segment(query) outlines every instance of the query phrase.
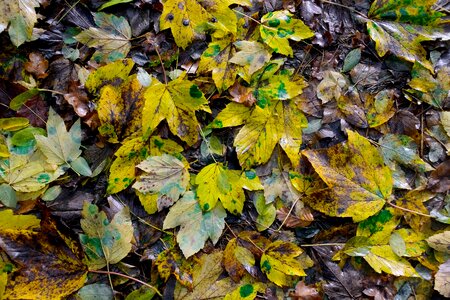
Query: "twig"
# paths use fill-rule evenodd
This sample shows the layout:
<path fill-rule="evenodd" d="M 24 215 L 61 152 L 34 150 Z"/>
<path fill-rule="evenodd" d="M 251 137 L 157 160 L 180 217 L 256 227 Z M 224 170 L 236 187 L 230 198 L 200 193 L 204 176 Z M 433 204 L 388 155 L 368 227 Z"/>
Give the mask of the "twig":
<path fill-rule="evenodd" d="M 432 216 L 428 214 L 423 213 L 412 210 L 402 207 L 398 206 L 398 205 L 392 203 L 392 202 L 388 202 L 386 203 L 393 207 L 404 211 L 408 211 L 407 212 L 419 215 L 426 217 L 432 218 Z"/>
<path fill-rule="evenodd" d="M 112 271 L 93 270 L 88 270 L 89 272 L 94 273 L 112 275 L 114 275 L 129 279 L 139 283 L 155 291 L 158 295 L 162 297 L 162 295 L 156 288 L 149 284 L 145 282 L 127 275 L 125 274 L 120 273 Z"/>

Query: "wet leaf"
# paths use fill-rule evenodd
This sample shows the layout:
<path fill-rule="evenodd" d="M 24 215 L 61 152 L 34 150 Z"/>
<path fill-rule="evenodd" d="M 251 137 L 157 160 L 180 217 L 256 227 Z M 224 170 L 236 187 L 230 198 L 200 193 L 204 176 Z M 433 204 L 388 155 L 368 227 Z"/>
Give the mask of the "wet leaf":
<path fill-rule="evenodd" d="M 288 173 L 284 171 L 280 171 L 279 169 L 273 169 L 271 175 L 266 177 L 262 180 L 264 187 L 264 195 L 266 203 L 273 203 L 278 198 L 282 200 L 285 205 L 290 205 L 300 198 L 300 194 L 294 187 L 290 180 L 290 177 Z"/>
<path fill-rule="evenodd" d="M 157 203 L 158 211 L 160 211 L 164 208 L 172 206 L 186 191 L 188 187 L 190 178 L 187 165 L 175 157 L 170 155 L 165 154 L 161 156 L 150 156 L 136 166 L 145 172 L 136 182 L 133 186 L 133 188 L 144 194 L 153 194 L 157 195 Z"/>
<path fill-rule="evenodd" d="M 106 300 L 110 300 L 114 298 L 114 294 L 113 291 L 109 285 L 105 284 L 88 284 L 90 285 L 86 285 L 80 289 L 77 293 L 77 298 L 78 296 L 80 300 L 89 300 L 93 299 Z"/>
<path fill-rule="evenodd" d="M 359 48 L 355 48 L 348 53 L 344 60 L 343 66 L 342 68 L 342 72 L 347 72 L 349 71 L 358 64 L 361 58 L 361 49 Z"/>
<path fill-rule="evenodd" d="M 400 257 L 395 254 L 390 246 L 391 245 L 382 245 L 378 246 L 371 246 L 370 251 L 364 258 L 374 270 L 378 273 L 384 272 L 397 276 L 416 277 L 420 277 L 415 270 L 406 259 Z"/>
<path fill-rule="evenodd" d="M 198 131 L 199 125 L 194 112 L 201 109 L 209 112 L 208 102 L 197 86 L 188 80 L 183 75 L 165 85 L 154 78 L 151 84 L 144 93 L 145 102 L 142 113 L 142 128 L 145 136 L 150 135 L 163 120 L 167 121 L 171 132 L 189 145 L 193 145 L 198 139 Z"/>
<path fill-rule="evenodd" d="M 216 205 L 214 209 L 204 214 L 193 192 L 186 192 L 180 200 L 178 200 L 176 204 L 172 206 L 165 220 L 164 219 L 163 229 L 174 228 L 180 225 L 180 229 L 177 235 L 177 242 L 183 253 L 186 258 L 191 256 L 203 248 L 204 244 L 209 237 L 215 245 L 219 239 L 225 226 L 225 221 L 226 213 L 221 204 Z"/>
<path fill-rule="evenodd" d="M 238 214 L 242 213 L 245 199 L 244 188 L 250 190 L 261 189 L 263 188 L 259 181 L 259 179 L 254 171 L 247 171 L 243 172 L 236 170 L 230 170 L 228 169 L 220 163 L 215 163 L 204 167 L 196 177 L 196 183 L 198 186 L 197 193 L 199 200 L 199 204 L 204 211 L 211 211 L 216 205 L 218 200 L 220 200 L 224 208 L 234 214 Z"/>
<path fill-rule="evenodd" d="M 258 292 L 263 292 L 264 290 L 263 285 L 262 283 L 258 283 L 252 284 L 249 283 L 241 286 L 237 288 L 231 293 L 226 295 L 224 299 L 225 300 L 237 300 L 246 299 L 251 300 L 256 298 Z"/>
<path fill-rule="evenodd" d="M 256 219 L 256 227 L 258 231 L 263 231 L 269 228 L 275 220 L 276 216 L 276 209 L 273 203 L 266 204 L 266 201 L 263 192 L 258 192 L 253 195 L 253 203 L 259 216 Z"/>
<path fill-rule="evenodd" d="M 290 294 L 290 297 L 297 300 L 318 300 L 323 299 L 320 295 L 317 289 L 314 285 L 306 285 L 304 281 L 300 281 L 296 284 L 295 288 L 295 292 Z"/>
<path fill-rule="evenodd" d="M 7 299 L 63 299 L 83 286 L 86 279 L 87 269 L 82 260 L 82 251 L 78 244 L 58 231 L 53 221 L 49 219 L 42 221 L 40 231 L 33 231 L 37 226 L 35 219 L 30 216 L 11 216 L 10 221 L 15 220 L 16 224 L 12 223 L 0 229 L 0 246 L 18 267 L 15 271 L 8 275 L 8 280 L 4 296 Z"/>
<path fill-rule="evenodd" d="M 11 118 L 1 118 L 0 121 L 0 130 L 5 131 L 15 131 L 28 127 L 30 121 L 26 118 L 20 117 L 13 117 Z"/>
<path fill-rule="evenodd" d="M 260 32 L 262 40 L 275 51 L 274 52 L 289 56 L 293 56 L 293 52 L 291 47 L 289 44 L 289 40 L 298 41 L 309 38 L 314 36 L 314 32 L 300 20 L 293 18 L 293 15 L 287 11 L 276 11 L 274 12 L 270 12 L 261 18 Z"/>
<path fill-rule="evenodd" d="M 347 143 L 334 146 L 324 150 L 308 150 L 303 152 L 324 182 L 328 185 L 328 189 L 312 193 L 302 200 L 313 208 L 331 216 L 351 217 L 356 221 L 361 221 L 378 212 L 383 206 L 386 200 L 390 195 L 392 191 L 392 179 L 390 170 L 385 166 L 382 158 L 375 147 L 370 144 L 369 140 L 352 131 L 347 131 L 349 139 Z"/>
<path fill-rule="evenodd" d="M 369 127 L 377 127 L 387 122 L 390 118 L 394 116 L 395 112 L 394 105 L 394 95 L 395 95 L 393 90 L 385 90 L 378 92 L 375 96 L 371 95 L 367 95 L 365 103 L 365 106 L 367 110 L 366 116 Z"/>
<path fill-rule="evenodd" d="M 5 230 L 13 230 L 17 231 L 22 230 L 36 230 L 40 228 L 40 220 L 33 215 L 15 215 L 11 209 L 8 209 L 0 211 L 0 231 Z"/>
<path fill-rule="evenodd" d="M 130 41 L 132 33 L 131 32 L 131 27 L 125 18 L 100 12 L 94 14 L 94 18 L 95 24 L 99 27 L 91 27 L 82 31 L 82 32 L 74 37 L 78 41 L 90 47 L 96 48 L 96 51 L 93 56 L 94 60 L 109 62 L 125 58 L 130 50 L 131 46 Z"/>
<path fill-rule="evenodd" d="M 121 261 L 130 251 L 132 246 L 130 241 L 133 237 L 133 227 L 131 221 L 130 213 L 128 207 L 122 207 L 114 216 L 110 222 L 104 211 L 100 211 L 96 205 L 85 202 L 83 206 L 81 225 L 83 232 L 80 236 L 80 241 L 83 246 L 88 259 L 88 264 L 90 269 L 100 269 L 110 264 L 115 264 Z"/>
<path fill-rule="evenodd" d="M 298 256 L 304 251 L 293 243 L 285 242 L 279 240 L 272 243 L 266 248 L 261 258 L 260 266 L 262 271 L 266 274 L 269 280 L 280 286 L 284 286 L 288 285 L 289 276 L 306 276 L 303 267 L 299 261 L 295 259 Z"/>
<path fill-rule="evenodd" d="M 243 276 L 247 273 L 251 274 L 253 277 L 256 273 L 255 258 L 251 251 L 248 249 L 239 245 L 238 239 L 234 238 L 229 241 L 224 251 L 223 256 L 223 264 L 225 269 L 229 275 L 235 282 L 239 282 Z"/>
<path fill-rule="evenodd" d="M 52 108 L 49 112 L 49 117 L 47 121 L 47 137 L 39 135 L 35 135 L 37 146 L 45 156 L 50 164 L 61 165 L 67 165 L 71 166 L 80 156 L 82 151 L 80 150 L 81 142 L 81 129 L 80 120 L 78 120 L 74 123 L 69 131 L 67 131 L 64 121 Z M 92 175 L 92 173 L 88 166 L 81 175 L 88 176 Z"/>

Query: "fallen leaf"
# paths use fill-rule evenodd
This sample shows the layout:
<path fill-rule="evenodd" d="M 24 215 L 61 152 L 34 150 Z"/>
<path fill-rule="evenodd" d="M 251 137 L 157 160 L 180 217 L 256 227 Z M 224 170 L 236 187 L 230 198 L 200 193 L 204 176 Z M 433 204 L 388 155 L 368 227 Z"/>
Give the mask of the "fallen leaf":
<path fill-rule="evenodd" d="M 431 191 L 436 192 L 445 192 L 449 190 L 450 188 L 450 179 L 448 175 L 449 173 L 450 175 L 450 160 L 446 160 L 437 166 L 435 170 L 431 173 L 428 181 L 427 188 L 431 189 Z"/>
<path fill-rule="evenodd" d="M 132 246 L 131 241 L 133 237 L 133 228 L 128 207 L 122 207 L 114 216 L 110 222 L 104 211 L 100 211 L 96 205 L 85 202 L 83 206 L 81 224 L 84 233 L 80 235 L 80 240 L 88 259 L 87 263 L 90 269 L 97 270 L 111 264 L 116 264 L 129 254 Z"/>
<path fill-rule="evenodd" d="M 114 15 L 100 12 L 94 14 L 94 18 L 95 24 L 99 27 L 91 27 L 84 30 L 73 38 L 89 47 L 97 48 L 93 56 L 96 61 L 101 61 L 110 62 L 125 58 L 130 50 L 131 46 L 130 41 L 132 35 L 130 26 L 128 22 L 125 18 L 116 16 Z"/>
<path fill-rule="evenodd" d="M 306 285 L 304 281 L 300 281 L 296 284 L 295 288 L 295 292 L 293 293 L 291 292 L 289 296 L 293 299 L 300 300 L 318 300 L 323 299 L 320 295 L 317 289 L 314 285 Z"/>
<path fill-rule="evenodd" d="M 33 52 L 29 54 L 29 60 L 28 62 L 24 64 L 25 69 L 30 73 L 36 76 L 36 78 L 41 79 L 45 78 L 49 75 L 46 72 L 49 66 L 48 62 L 41 53 L 37 52 Z"/>
<path fill-rule="evenodd" d="M 328 189 L 312 193 L 302 200 L 315 209 L 332 216 L 351 217 L 356 221 L 361 221 L 376 213 L 382 208 L 392 191 L 392 178 L 390 170 L 385 166 L 382 158 L 375 147 L 370 144 L 369 140 L 352 131 L 347 131 L 349 139 L 347 143 L 334 146 L 324 150 L 308 150 L 303 152 L 324 182 L 328 185 Z"/>
<path fill-rule="evenodd" d="M 435 284 L 434 289 L 438 291 L 439 293 L 445 297 L 450 297 L 450 280 L 449 282 L 450 274 L 450 259 L 444 263 L 439 266 L 439 269 L 435 276 Z"/>
<path fill-rule="evenodd" d="M 248 273 L 254 277 L 257 273 L 256 262 L 254 256 L 250 250 L 240 245 L 237 238 L 232 238 L 228 243 L 223 253 L 223 265 L 225 269 L 229 275 L 235 282 L 239 282 L 246 273 Z"/>
<path fill-rule="evenodd" d="M 293 56 L 293 51 L 289 44 L 289 39 L 296 41 L 298 41 L 309 38 L 314 36 L 314 32 L 300 20 L 292 17 L 294 16 L 287 11 L 276 11 L 274 12 L 270 12 L 261 18 L 261 24 L 259 28 L 262 40 L 275 51 L 274 52 L 289 56 Z"/>
<path fill-rule="evenodd" d="M 84 285 L 88 270 L 82 261 L 82 250 L 75 241 L 61 233 L 51 219 L 44 219 L 41 223 L 40 231 L 34 231 L 37 225 L 34 218 L 30 216 L 15 216 L 10 219 L 16 221 L 0 229 L 0 248 L 5 251 L 18 268 L 9 274 L 5 292 L 3 296 L 7 299 L 63 299 L 79 289 Z"/>
<path fill-rule="evenodd" d="M 262 189 L 263 188 L 259 181 L 259 179 L 254 171 L 246 171 L 242 172 L 237 170 L 229 170 L 220 163 L 215 163 L 204 167 L 196 177 L 196 184 L 198 185 L 197 194 L 199 200 L 199 204 L 204 211 L 208 211 L 212 209 L 216 206 L 218 200 L 220 200 L 224 208 L 234 214 L 238 214 L 242 212 L 244 206 L 245 196 L 243 189 L 253 190 Z"/>
<path fill-rule="evenodd" d="M 177 235 L 177 242 L 185 257 L 188 258 L 202 249 L 207 239 L 210 238 L 213 244 L 217 243 L 225 226 L 225 221 L 226 213 L 222 205 L 218 204 L 210 211 L 203 213 L 194 193 L 189 191 L 184 194 L 182 198 L 177 201 L 171 208 L 164 221 L 163 229 L 174 228 L 180 225 L 180 229 Z"/>
<path fill-rule="evenodd" d="M 138 168 L 146 172 L 142 175 L 141 175 L 133 186 L 134 189 L 144 194 L 153 194 L 157 195 L 157 203 L 158 211 L 171 206 L 185 193 L 189 185 L 189 181 L 190 177 L 188 171 L 189 164 L 187 165 L 175 157 L 164 153 L 162 156 L 150 156 L 136 166 Z"/>
<path fill-rule="evenodd" d="M 427 238 L 427 241 L 430 246 L 431 247 L 436 250 L 439 251 L 449 254 L 450 254 L 450 231 L 444 231 L 444 232 L 436 234 L 433 235 Z"/>
<path fill-rule="evenodd" d="M 258 292 L 264 292 L 264 287 L 262 283 L 254 283 L 252 284 L 248 283 L 237 288 L 230 293 L 225 296 L 224 300 L 239 300 L 243 299 L 252 300 L 256 297 Z"/>
<path fill-rule="evenodd" d="M 192 268 L 192 264 L 185 259 L 182 254 L 178 248 L 172 247 L 160 253 L 155 261 L 155 264 L 157 267 L 160 275 L 166 282 L 172 274 L 176 277 L 177 281 L 183 285 L 191 289 L 193 288 Z"/>
<path fill-rule="evenodd" d="M 237 41 L 233 43 L 239 50 L 232 56 L 229 62 L 243 66 L 248 66 L 249 70 L 248 72 L 250 76 L 257 71 L 263 67 L 271 58 L 271 54 L 266 49 L 263 44 L 259 43 L 255 41 Z"/>

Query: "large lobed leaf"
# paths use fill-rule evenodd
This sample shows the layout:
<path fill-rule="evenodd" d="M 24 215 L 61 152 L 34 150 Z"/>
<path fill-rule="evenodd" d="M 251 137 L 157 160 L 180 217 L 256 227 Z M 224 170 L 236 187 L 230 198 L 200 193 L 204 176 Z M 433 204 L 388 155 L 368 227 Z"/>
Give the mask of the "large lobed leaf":
<path fill-rule="evenodd" d="M 383 159 L 376 149 L 367 139 L 352 131 L 347 131 L 349 140 L 346 144 L 341 144 L 322 150 L 308 150 L 303 152 L 324 182 L 328 185 L 328 189 L 317 191 L 302 200 L 315 209 L 332 216 L 347 217 L 351 217 L 356 221 L 361 221 L 378 212 L 383 206 L 388 198 L 391 194 L 393 184 L 391 172 L 384 164 Z"/>

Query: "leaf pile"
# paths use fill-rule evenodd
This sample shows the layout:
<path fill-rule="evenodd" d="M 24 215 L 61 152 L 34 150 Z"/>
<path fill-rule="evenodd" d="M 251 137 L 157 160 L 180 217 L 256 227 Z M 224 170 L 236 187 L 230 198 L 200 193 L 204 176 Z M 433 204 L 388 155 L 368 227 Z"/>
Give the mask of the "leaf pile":
<path fill-rule="evenodd" d="M 331 1 L 175 0 L 143 1 L 119 0 L 75 1 L 5 0 L 0 5 L 0 32 L 3 43 L 0 61 L 0 299 L 223 299 L 394 299 L 450 297 L 450 110 L 449 5 L 443 1 L 419 0 Z"/>

